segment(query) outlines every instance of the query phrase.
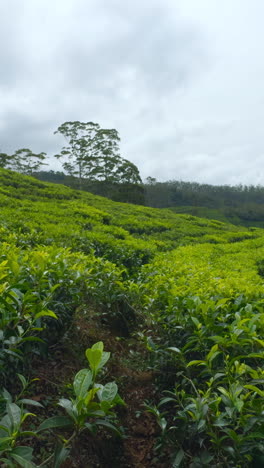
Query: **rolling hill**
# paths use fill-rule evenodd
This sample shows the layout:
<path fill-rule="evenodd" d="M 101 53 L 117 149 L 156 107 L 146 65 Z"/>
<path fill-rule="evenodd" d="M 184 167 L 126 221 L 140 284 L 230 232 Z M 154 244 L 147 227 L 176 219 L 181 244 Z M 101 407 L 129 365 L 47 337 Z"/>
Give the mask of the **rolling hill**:
<path fill-rule="evenodd" d="M 76 191 L 62 185 L 47 183 L 6 170 L 0 170 L 0 354 L 2 398 L 0 402 L 0 459 L 4 466 L 85 466 L 110 466 L 123 467 L 164 467 L 173 466 L 248 467 L 261 466 L 264 449 L 263 359 L 264 355 L 264 229 L 247 228 L 170 211 L 116 202 L 86 192 Z M 122 425 L 128 437 L 124 439 Z M 35 417 L 29 408 L 33 405 Z"/>

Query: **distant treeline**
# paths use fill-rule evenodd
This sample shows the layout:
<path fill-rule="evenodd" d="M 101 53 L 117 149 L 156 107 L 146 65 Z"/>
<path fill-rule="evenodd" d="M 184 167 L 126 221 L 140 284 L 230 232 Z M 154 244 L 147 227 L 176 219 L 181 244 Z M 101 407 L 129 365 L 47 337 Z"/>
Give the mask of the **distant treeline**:
<path fill-rule="evenodd" d="M 165 182 L 159 182 L 149 177 L 146 184 L 113 183 L 98 181 L 91 181 L 88 179 L 84 179 L 82 189 L 91 193 L 109 198 L 116 201 L 138 204 L 159 208 L 169 208 L 178 213 L 186 213 L 201 217 L 250 226 L 264 227 L 264 186 L 247 186 L 243 185 L 231 186 L 227 185 L 217 186 L 206 184 L 201 184 L 194 182 L 171 181 Z M 77 177 L 70 176 L 58 171 L 40 171 L 33 174 L 40 180 L 63 184 L 76 189 L 79 188 Z"/>
<path fill-rule="evenodd" d="M 145 204 L 148 206 L 162 208 L 173 208 L 174 212 L 189 213 L 198 216 L 222 220 L 231 222 L 235 224 L 242 224 L 250 226 L 255 226 L 264 227 L 264 186 L 247 186 L 243 185 L 231 186 L 227 185 L 217 186 L 206 184 L 201 184 L 194 182 L 184 182 L 178 181 L 158 182 L 150 178 L 145 186 Z"/>
<path fill-rule="evenodd" d="M 144 187 L 140 184 L 136 184 L 127 182 L 120 183 L 105 181 L 90 180 L 84 178 L 82 181 L 82 190 L 93 193 L 93 194 L 106 197 L 114 201 L 118 201 L 128 203 L 144 205 L 145 201 Z M 51 170 L 49 171 L 40 171 L 34 173 L 34 177 L 42 181 L 63 184 L 74 189 L 79 189 L 79 178 L 70 175 L 66 175 L 64 172 Z"/>

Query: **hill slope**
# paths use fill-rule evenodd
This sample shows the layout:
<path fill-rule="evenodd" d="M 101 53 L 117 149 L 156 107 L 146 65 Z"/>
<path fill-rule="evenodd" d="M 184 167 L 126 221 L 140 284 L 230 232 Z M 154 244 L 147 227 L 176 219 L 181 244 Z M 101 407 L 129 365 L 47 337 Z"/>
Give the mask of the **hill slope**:
<path fill-rule="evenodd" d="M 58 466 L 76 468 L 80 466 L 165 468 L 169 466 L 192 467 L 207 466 L 241 468 L 262 466 L 264 423 L 264 378 L 264 230 L 256 228 L 250 229 L 161 210 L 120 203 L 58 185 L 48 184 L 5 170 L 0 170 L 0 357 L 2 398 L 0 402 L 0 462 L 15 466 Z M 123 425 L 129 437 L 121 443 L 107 433 L 109 429 L 120 435 Z M 25 408 L 34 405 L 36 416 L 24 416 Z M 125 411 L 116 409 L 124 404 L 117 391 L 117 383 L 122 398 L 128 403 Z M 104 354 L 102 340 L 114 355 Z M 29 432 L 26 417 L 32 418 Z M 14 375 L 20 374 L 14 386 Z M 20 380 L 24 390 L 17 388 Z"/>
<path fill-rule="evenodd" d="M 240 185 L 232 186 L 216 186 L 191 182 L 185 182 L 173 180 L 166 182 L 157 182 L 153 181 L 149 184 L 145 185 L 145 198 L 147 206 L 158 207 L 169 207 L 176 213 L 184 213 L 206 218 L 211 219 L 217 219 L 221 221 L 230 222 L 236 225 L 263 227 L 264 213 L 264 187 L 260 186 L 244 186 Z"/>
<path fill-rule="evenodd" d="M 39 244 L 50 244 L 54 243 L 87 253 L 93 250 L 99 256 L 106 256 L 109 260 L 131 266 L 130 254 L 134 252 L 133 265 L 144 263 L 150 259 L 154 252 L 170 250 L 181 245 L 197 243 L 223 243 L 235 242 L 245 239 L 256 238 L 262 235 L 262 230 L 239 227 L 217 221 L 206 220 L 187 215 L 176 215 L 169 210 L 160 210 L 139 206 L 114 202 L 85 192 L 75 191 L 65 186 L 40 182 L 34 179 L 6 170 L 0 170 L 0 196 L 1 210 L 0 219 L 2 226 L 2 240 L 9 231 L 16 231 L 17 243 L 23 243 L 25 238 L 33 246 Z M 4 226 L 7 230 L 4 235 Z"/>

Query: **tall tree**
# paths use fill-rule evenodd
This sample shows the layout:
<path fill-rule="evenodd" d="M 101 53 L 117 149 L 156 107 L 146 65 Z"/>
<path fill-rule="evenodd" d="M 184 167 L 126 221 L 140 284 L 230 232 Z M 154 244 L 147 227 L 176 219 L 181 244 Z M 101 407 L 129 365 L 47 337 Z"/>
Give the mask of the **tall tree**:
<path fill-rule="evenodd" d="M 8 164 L 9 166 L 11 156 L 5 153 L 2 153 L 1 151 L 0 156 L 0 167 L 4 168 L 8 167 Z"/>
<path fill-rule="evenodd" d="M 99 124 L 91 122 L 84 122 L 74 121 L 63 123 L 54 133 L 61 134 L 66 138 L 68 145 L 62 148 L 61 152 L 54 157 L 67 159 L 63 162 L 63 168 L 71 175 L 78 177 L 81 189 L 83 179 L 114 182 L 123 182 L 128 180 L 136 184 L 141 182 L 138 169 L 131 163 L 122 158 L 119 154 L 119 143 L 120 139 L 118 133 L 115 129 L 101 129 Z"/>
<path fill-rule="evenodd" d="M 44 161 L 47 154 L 43 152 L 39 153 L 33 153 L 30 149 L 26 148 L 22 148 L 15 151 L 15 153 L 11 155 L 4 153 L 0 153 L 0 166 L 9 169 L 28 175 L 32 175 L 34 172 L 39 170 L 41 166 L 45 165 Z"/>
<path fill-rule="evenodd" d="M 115 173 L 116 181 L 116 182 L 121 183 L 137 184 L 142 183 L 142 182 L 138 168 L 131 162 L 123 158 L 120 158 L 119 164 L 117 165 Z"/>
<path fill-rule="evenodd" d="M 41 166 L 45 165 L 44 161 L 46 158 L 46 153 L 43 152 L 39 153 L 33 153 L 30 149 L 26 148 L 22 148 L 17 150 L 12 156 L 8 166 L 12 169 L 18 172 L 28 175 L 32 175 L 34 172 L 39 170 Z"/>

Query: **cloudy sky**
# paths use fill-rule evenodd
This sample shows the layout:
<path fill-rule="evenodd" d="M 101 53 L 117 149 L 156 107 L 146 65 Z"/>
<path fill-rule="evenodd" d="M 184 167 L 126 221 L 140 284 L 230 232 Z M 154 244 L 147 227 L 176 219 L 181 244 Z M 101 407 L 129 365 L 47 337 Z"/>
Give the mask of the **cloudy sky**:
<path fill-rule="evenodd" d="M 60 169 L 57 161 L 51 158 L 64 144 L 62 137 L 52 134 L 62 122 L 72 120 L 98 122 L 103 128 L 117 128 L 121 138 L 121 155 L 138 165 L 143 178 L 150 176 L 163 180 L 171 179 L 219 184 L 264 184 L 264 26 L 264 0 L 0 0 L 0 151 L 9 153 L 21 147 L 28 147 L 37 152 L 45 151 L 49 155 L 51 168 Z"/>

